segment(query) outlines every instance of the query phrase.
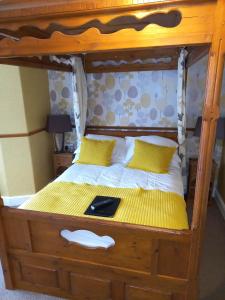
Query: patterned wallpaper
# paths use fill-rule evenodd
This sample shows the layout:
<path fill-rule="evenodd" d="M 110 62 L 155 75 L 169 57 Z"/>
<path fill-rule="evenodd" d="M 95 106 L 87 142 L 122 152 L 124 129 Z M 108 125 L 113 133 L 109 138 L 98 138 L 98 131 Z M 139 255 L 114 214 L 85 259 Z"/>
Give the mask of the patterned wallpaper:
<path fill-rule="evenodd" d="M 60 113 L 64 114 L 66 113 L 70 114 L 72 119 L 74 119 L 73 113 L 72 96 L 72 84 L 71 73 L 66 73 L 55 71 L 50 71 L 48 72 L 49 78 L 49 87 L 50 91 L 51 107 L 52 113 Z"/>
<path fill-rule="evenodd" d="M 72 122 L 73 125 L 74 123 L 74 112 L 72 98 L 72 75 L 71 73 L 55 71 L 48 71 L 49 81 L 49 90 L 50 96 L 51 110 L 52 114 L 69 114 L 71 118 Z M 65 145 L 69 146 L 71 151 L 75 150 L 76 144 L 76 134 L 74 129 L 72 133 L 66 133 L 65 136 Z"/>
<path fill-rule="evenodd" d="M 87 124 L 92 125 L 133 126 L 176 127 L 177 119 L 176 89 L 177 83 L 177 71 L 150 71 L 146 72 L 113 73 L 97 74 L 88 74 L 87 77 L 89 98 Z M 187 80 L 187 127 L 194 127 L 198 116 L 202 113 L 207 65 L 207 56 L 189 69 Z M 71 74 L 54 71 L 49 71 L 49 83 L 52 113 L 69 113 L 73 120 L 72 86 Z M 194 137 L 190 134 L 187 143 L 188 156 L 196 156 L 198 152 L 199 139 Z M 70 147 L 74 147 L 75 135 L 75 131 L 71 134 L 66 134 L 66 142 Z M 225 75 L 222 94 L 222 113 L 225 117 Z M 220 158 L 221 146 L 221 142 L 217 142 L 215 155 Z"/>
<path fill-rule="evenodd" d="M 88 74 L 87 77 L 89 100 L 89 105 L 87 124 L 91 125 L 140 126 L 165 127 L 163 126 L 176 127 L 177 112 L 176 103 L 176 93 L 177 71 L 155 71 L 153 72 L 140 72 L 118 73 L 92 74 Z"/>
<path fill-rule="evenodd" d="M 90 125 L 100 125 L 131 126 L 176 127 L 177 123 L 177 101 L 176 97 L 177 77 L 177 71 L 148 71 L 146 72 L 112 73 L 100 74 L 88 74 L 87 78 L 89 94 L 89 107 L 87 123 Z M 189 69 L 187 80 L 187 127 L 194 127 L 198 116 L 201 115 L 204 96 L 204 91 L 207 67 L 207 56 Z"/>

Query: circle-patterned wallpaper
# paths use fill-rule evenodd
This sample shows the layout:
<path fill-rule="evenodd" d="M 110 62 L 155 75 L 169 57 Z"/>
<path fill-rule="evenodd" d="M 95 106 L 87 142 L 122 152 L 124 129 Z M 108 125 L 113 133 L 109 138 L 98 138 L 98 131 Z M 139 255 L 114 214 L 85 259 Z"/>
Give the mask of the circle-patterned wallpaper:
<path fill-rule="evenodd" d="M 87 124 L 92 125 L 137 126 L 152 126 L 165 127 L 163 126 L 175 127 L 177 122 L 176 95 L 177 71 L 160 71 L 148 72 L 143 72 L 116 73 L 94 74 L 87 74 L 88 90 L 88 113 Z"/>
<path fill-rule="evenodd" d="M 143 72 L 113 73 L 97 74 L 87 74 L 88 92 L 88 101 L 87 124 L 89 125 L 128 126 L 177 127 L 177 101 L 176 97 L 177 75 L 176 71 L 147 71 Z M 194 127 L 198 116 L 202 114 L 202 109 L 205 92 L 205 84 L 208 58 L 206 57 L 189 68 L 188 72 L 187 85 L 187 127 Z M 74 117 L 72 93 L 72 74 L 53 71 L 49 71 L 49 84 L 52 113 L 70 114 L 74 123 Z M 189 135 L 187 142 L 187 146 L 188 156 L 198 156 L 199 139 Z M 221 111 L 223 116 L 225 116 L 225 75 L 223 81 L 223 87 L 221 97 Z M 66 134 L 66 143 L 70 145 L 74 145 L 76 140 L 76 133 Z M 222 143 L 217 142 L 216 155 L 219 158 L 222 146 L 217 146 Z"/>

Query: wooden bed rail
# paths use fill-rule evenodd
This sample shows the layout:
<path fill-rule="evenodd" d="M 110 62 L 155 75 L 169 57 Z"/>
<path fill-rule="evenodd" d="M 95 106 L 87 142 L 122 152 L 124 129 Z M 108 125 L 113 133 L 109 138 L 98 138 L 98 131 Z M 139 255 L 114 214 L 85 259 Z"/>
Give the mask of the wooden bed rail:
<path fill-rule="evenodd" d="M 1 250 L 1 256 L 5 272 L 7 288 L 16 288 L 51 294 L 57 296 L 82 300 L 89 298 L 94 300 L 146 299 L 181 300 L 185 299 L 186 290 L 189 283 L 188 270 L 192 234 L 191 230 L 172 230 L 108 221 L 31 211 L 19 209 L 3 207 L 0 209 L 1 229 L 7 234 L 7 242 Z M 107 249 L 90 249 L 64 239 L 61 235 L 61 231 L 66 228 L 72 232 L 79 230 L 85 230 L 94 232 L 99 236 L 109 235 L 115 242 L 114 246 Z M 90 298 L 90 290 L 93 290 Z"/>
<path fill-rule="evenodd" d="M 172 140 L 177 141 L 177 128 L 159 127 L 136 127 L 116 126 L 87 126 L 86 129 L 85 133 L 88 134 L 92 134 L 107 135 L 123 137 L 128 136 L 137 136 L 152 135 L 156 135 L 172 139 Z"/>
<path fill-rule="evenodd" d="M 9 261 L 7 250 L 7 246 L 6 237 L 3 224 L 2 216 L 1 215 L 2 209 L 4 206 L 4 202 L 0 195 L 0 258 L 4 276 L 5 281 L 5 285 L 7 289 L 13 289 L 13 284 Z"/>

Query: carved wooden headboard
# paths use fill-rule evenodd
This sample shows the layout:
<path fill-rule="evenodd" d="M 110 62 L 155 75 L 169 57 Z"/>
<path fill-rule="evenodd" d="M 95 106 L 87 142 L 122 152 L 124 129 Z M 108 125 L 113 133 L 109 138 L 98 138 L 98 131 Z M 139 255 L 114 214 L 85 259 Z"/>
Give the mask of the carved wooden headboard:
<path fill-rule="evenodd" d="M 106 135 L 122 137 L 129 136 L 133 136 L 152 135 L 156 135 L 172 139 L 172 140 L 177 141 L 177 129 L 175 128 L 159 127 L 127 127 L 99 126 L 88 126 L 87 125 L 85 134 L 93 134 Z"/>

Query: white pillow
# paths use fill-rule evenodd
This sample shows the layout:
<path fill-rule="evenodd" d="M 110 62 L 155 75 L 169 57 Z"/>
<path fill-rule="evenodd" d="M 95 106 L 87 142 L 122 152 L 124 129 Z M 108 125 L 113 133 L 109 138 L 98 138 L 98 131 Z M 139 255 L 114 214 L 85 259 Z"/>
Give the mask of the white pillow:
<path fill-rule="evenodd" d="M 116 142 L 113 152 L 112 157 L 112 163 L 124 163 L 126 154 L 126 142 L 124 138 L 117 137 L 113 136 L 99 135 L 91 134 L 87 134 L 85 137 L 89 139 L 100 140 L 115 140 Z M 80 151 L 80 147 L 78 147 L 75 152 L 75 158 L 73 162 L 75 162 L 79 159 Z"/>
<path fill-rule="evenodd" d="M 152 135 L 148 136 L 144 136 L 130 137 L 126 137 L 126 155 L 124 163 L 127 164 L 131 159 L 133 157 L 135 145 L 135 140 L 139 140 L 147 142 L 152 144 L 161 146 L 174 147 L 178 148 L 178 144 L 174 141 L 168 138 L 163 137 L 159 136 Z M 181 160 L 177 153 L 176 151 L 171 162 L 171 166 L 178 167 L 180 167 Z"/>

